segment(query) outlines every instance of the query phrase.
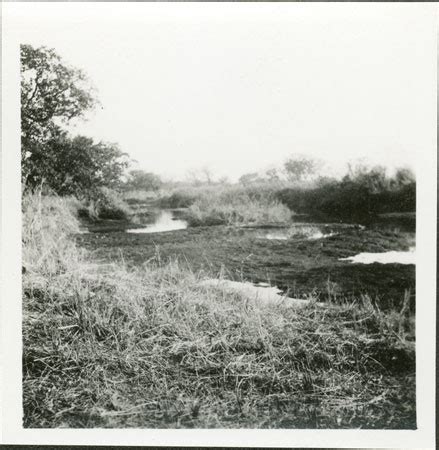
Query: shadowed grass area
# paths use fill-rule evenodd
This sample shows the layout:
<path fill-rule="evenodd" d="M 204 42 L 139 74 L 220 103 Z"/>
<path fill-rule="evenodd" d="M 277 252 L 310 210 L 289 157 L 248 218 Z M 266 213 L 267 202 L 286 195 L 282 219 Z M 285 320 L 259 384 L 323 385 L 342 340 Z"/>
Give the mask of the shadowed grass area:
<path fill-rule="evenodd" d="M 201 285 L 208 273 L 192 271 L 175 261 L 163 261 L 158 253 L 143 265 L 127 268 L 122 260 L 113 264 L 97 264 L 80 254 L 67 237 L 70 228 L 53 228 L 49 242 L 45 233 L 48 208 L 54 200 L 37 196 L 24 203 L 26 213 L 33 219 L 24 221 L 25 228 L 33 223 L 32 233 L 25 229 L 25 251 L 33 256 L 39 244 L 56 263 L 48 271 L 45 265 L 33 264 L 34 270 L 25 273 L 23 280 L 23 394 L 25 427 L 105 427 L 338 428 L 415 428 L 415 382 L 414 318 L 410 313 L 408 293 L 398 310 L 382 312 L 365 296 L 357 301 L 319 306 L 313 301 L 301 309 L 290 308 L 286 302 L 269 305 L 226 291 L 219 286 Z M 62 214 L 74 222 L 74 216 L 62 207 L 53 211 L 54 215 Z M 69 246 L 69 252 L 59 252 L 60 241 Z"/>

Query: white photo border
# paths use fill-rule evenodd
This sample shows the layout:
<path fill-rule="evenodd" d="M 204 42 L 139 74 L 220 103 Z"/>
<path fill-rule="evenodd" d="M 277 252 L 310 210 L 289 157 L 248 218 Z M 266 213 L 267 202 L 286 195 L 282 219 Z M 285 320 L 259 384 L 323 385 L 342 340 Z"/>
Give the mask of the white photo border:
<path fill-rule="evenodd" d="M 407 448 L 435 448 L 435 380 L 436 292 L 437 122 L 437 3 L 386 4 L 368 3 L 87 3 L 3 3 L 2 64 L 2 175 L 1 279 L 2 347 L 2 443 L 7 444 L 88 445 L 222 446 L 266 447 Z M 359 14 L 372 8 L 381 8 L 383 14 L 391 14 L 396 9 L 405 8 L 407 13 L 413 15 L 414 30 L 406 31 L 419 33 L 421 51 L 425 53 L 426 66 L 429 71 L 422 81 L 431 91 L 431 103 L 423 105 L 423 118 L 429 125 L 431 145 L 419 154 L 417 160 L 417 265 L 416 270 L 417 302 L 416 319 L 417 341 L 417 430 L 277 430 L 243 429 L 237 430 L 203 429 L 23 429 L 22 424 L 22 373 L 21 361 L 22 347 L 21 324 L 21 194 L 20 171 L 20 94 L 19 49 L 21 33 L 20 18 L 24 14 L 52 14 L 54 18 L 64 14 L 91 16 L 130 14 L 173 15 L 177 17 L 194 14 L 216 14 L 220 17 L 236 14 L 262 14 L 266 11 L 275 12 L 284 18 L 296 8 L 308 8 L 311 15 L 313 10 L 339 8 L 354 11 Z"/>

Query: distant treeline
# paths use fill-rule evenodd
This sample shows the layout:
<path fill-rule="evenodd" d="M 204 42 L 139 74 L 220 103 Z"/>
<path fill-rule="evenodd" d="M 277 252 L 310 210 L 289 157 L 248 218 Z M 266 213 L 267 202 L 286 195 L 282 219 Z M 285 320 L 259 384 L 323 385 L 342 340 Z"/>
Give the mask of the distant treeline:
<path fill-rule="evenodd" d="M 411 212 L 416 210 L 416 183 L 413 173 L 407 169 L 399 169 L 393 177 L 387 177 L 384 168 L 373 168 L 346 175 L 341 181 L 324 179 L 320 180 L 315 187 L 304 189 L 295 187 L 280 190 L 277 194 L 277 198 L 291 209 L 298 213 L 323 214 L 330 216 L 353 220 L 367 216 L 374 216 L 381 213 L 398 212 Z"/>

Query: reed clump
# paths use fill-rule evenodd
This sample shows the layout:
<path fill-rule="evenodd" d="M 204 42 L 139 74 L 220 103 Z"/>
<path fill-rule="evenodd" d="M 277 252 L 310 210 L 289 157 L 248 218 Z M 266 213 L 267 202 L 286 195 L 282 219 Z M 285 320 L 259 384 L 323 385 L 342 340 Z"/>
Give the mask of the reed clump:
<path fill-rule="evenodd" d="M 288 208 L 273 198 L 270 192 L 257 192 L 244 187 L 228 187 L 212 194 L 208 194 L 200 195 L 198 199 L 190 206 L 187 212 L 187 218 L 191 226 L 218 225 L 224 224 L 229 225 L 247 225 L 249 224 L 258 225 L 270 223 L 278 223 L 285 224 L 289 222 L 292 214 Z"/>

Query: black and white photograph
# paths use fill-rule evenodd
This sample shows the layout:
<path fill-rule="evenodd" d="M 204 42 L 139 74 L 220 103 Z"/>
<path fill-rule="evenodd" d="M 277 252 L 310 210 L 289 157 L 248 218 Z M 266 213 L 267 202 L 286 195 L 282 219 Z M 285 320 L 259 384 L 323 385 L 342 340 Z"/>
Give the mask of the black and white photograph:
<path fill-rule="evenodd" d="M 6 380 L 14 378 L 16 387 L 4 388 L 6 402 L 16 401 L 16 414 L 3 410 L 3 430 L 8 419 L 25 433 L 106 432 L 191 430 L 196 436 L 204 430 L 250 431 L 250 440 L 274 430 L 286 436 L 318 436 L 328 430 L 359 433 L 380 430 L 384 447 L 416 442 L 433 449 L 434 401 L 436 162 L 437 4 L 245 4 L 9 3 L 5 9 L 5 54 L 3 95 L 2 206 L 16 208 L 2 232 L 3 248 L 4 309 L 9 311 L 3 340 Z"/>

